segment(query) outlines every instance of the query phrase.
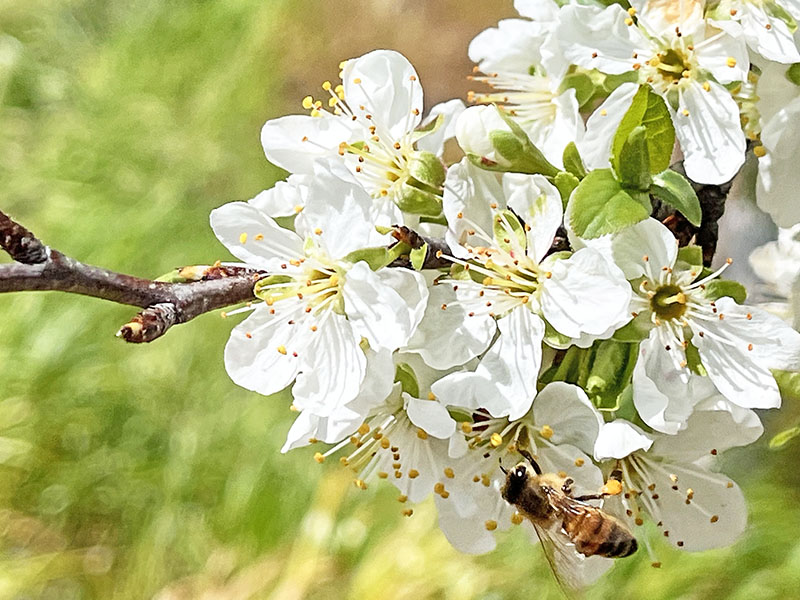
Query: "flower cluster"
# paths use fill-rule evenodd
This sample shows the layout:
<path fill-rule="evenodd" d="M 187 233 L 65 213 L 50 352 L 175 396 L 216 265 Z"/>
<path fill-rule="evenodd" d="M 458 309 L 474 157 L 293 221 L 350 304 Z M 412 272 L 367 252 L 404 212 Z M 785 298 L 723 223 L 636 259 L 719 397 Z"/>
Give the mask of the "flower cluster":
<path fill-rule="evenodd" d="M 404 510 L 434 494 L 442 531 L 457 549 L 475 554 L 493 549 L 496 531 L 532 524 L 501 497 L 506 471 L 529 452 L 544 471 L 570 477 L 575 493 L 608 495 L 602 506 L 640 534 L 647 519 L 676 547 L 691 551 L 730 545 L 746 526 L 746 501 L 736 484 L 714 470 L 715 457 L 727 448 L 749 444 L 763 433 L 756 409 L 779 408 L 782 399 L 774 371 L 800 369 L 800 334 L 779 317 L 746 303 L 744 287 L 722 277 L 730 261 L 710 269 L 713 247 L 695 245 L 694 236 L 704 224 L 704 210 L 692 184 L 721 184 L 734 178 L 745 159 L 747 141 L 759 160 L 758 201 L 782 227 L 800 222 L 800 204 L 792 195 L 799 90 L 793 64 L 800 61 L 793 34 L 800 7 L 794 0 L 597 3 L 515 0 L 519 15 L 479 34 L 469 47 L 479 91 L 469 94 L 470 108 L 457 99 L 423 112 L 423 89 L 413 66 L 398 53 L 381 49 L 341 63 L 341 85 L 325 82 L 320 97 L 308 96 L 301 103 L 308 113 L 270 120 L 261 131 L 266 157 L 291 173 L 287 180 L 248 201 L 225 204 L 210 215 L 215 234 L 238 259 L 261 273 L 247 318 L 235 327 L 225 350 L 225 366 L 237 385 L 268 395 L 290 387 L 296 416 L 283 451 L 319 443 L 318 463 L 336 454 L 362 489 L 382 478 L 397 486 Z M 586 583 L 607 569 L 613 561 L 595 556 L 584 561 Z M 444 146 L 457 143 L 464 158 L 445 164 Z M 771 282 L 789 296 L 782 271 Z M 678 157 L 686 172 L 670 168 Z"/>

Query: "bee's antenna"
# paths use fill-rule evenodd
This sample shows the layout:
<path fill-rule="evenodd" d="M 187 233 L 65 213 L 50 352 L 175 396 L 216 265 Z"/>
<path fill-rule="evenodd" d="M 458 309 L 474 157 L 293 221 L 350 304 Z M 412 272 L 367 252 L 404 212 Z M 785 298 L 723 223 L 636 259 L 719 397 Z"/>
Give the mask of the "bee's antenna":
<path fill-rule="evenodd" d="M 521 455 L 530 463 L 534 470 L 537 475 L 541 475 L 542 471 L 540 467 L 533 457 L 527 449 L 519 448 L 518 450 Z"/>
<path fill-rule="evenodd" d="M 503 467 L 501 458 L 499 458 L 499 467 L 504 474 L 507 475 L 508 473 L 508 471 Z"/>

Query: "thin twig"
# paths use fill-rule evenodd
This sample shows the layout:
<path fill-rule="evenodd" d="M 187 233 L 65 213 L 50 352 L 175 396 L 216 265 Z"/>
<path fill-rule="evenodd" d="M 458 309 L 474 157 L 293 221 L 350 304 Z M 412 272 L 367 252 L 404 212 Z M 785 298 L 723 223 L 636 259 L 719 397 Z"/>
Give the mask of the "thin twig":
<path fill-rule="evenodd" d="M 146 309 L 121 328 L 118 335 L 127 341 L 135 343 L 150 342 L 164 334 L 172 325 L 184 323 L 206 312 L 252 300 L 254 283 L 262 276 L 259 272 L 245 268 L 213 266 L 196 275 L 197 280 L 184 283 L 169 283 L 135 277 L 80 262 L 44 245 L 29 231 L 0 211 L 0 244 L 17 262 L 0 265 L 0 293 L 22 291 L 60 291 L 80 294 Z"/>

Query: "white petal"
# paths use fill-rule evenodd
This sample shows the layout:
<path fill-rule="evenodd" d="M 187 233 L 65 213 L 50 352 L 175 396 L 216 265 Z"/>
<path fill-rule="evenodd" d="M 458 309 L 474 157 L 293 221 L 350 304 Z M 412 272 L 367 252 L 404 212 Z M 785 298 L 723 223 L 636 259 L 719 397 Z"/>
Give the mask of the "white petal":
<path fill-rule="evenodd" d="M 800 62 L 800 57 L 792 34 L 788 26 L 782 19 L 770 15 L 759 6 L 744 2 L 741 6 L 741 22 L 745 38 L 749 46 L 767 59 L 778 62 L 788 64 Z"/>
<path fill-rule="evenodd" d="M 464 306 L 456 302 L 456 293 L 451 285 L 441 284 L 430 287 L 428 303 L 424 316 L 408 344 L 408 350 L 419 354 L 427 364 L 436 369 L 445 369 L 464 364 L 484 351 L 492 340 L 496 327 L 494 319 L 486 314 L 479 314 L 469 317 Z M 446 309 L 442 310 L 442 305 L 447 305 Z"/>
<path fill-rule="evenodd" d="M 633 376 L 633 401 L 639 415 L 646 424 L 657 431 L 669 434 L 675 434 L 684 427 L 695 406 L 704 396 L 697 396 L 690 382 L 685 369 L 676 368 L 675 360 L 662 344 L 658 329 L 654 328 L 647 339 L 640 344 L 640 355 L 635 366 Z M 681 352 L 676 347 L 674 352 Z"/>
<path fill-rule="evenodd" d="M 536 385 L 542 357 L 542 340 L 544 336 L 544 321 L 523 306 L 511 311 L 509 315 L 498 320 L 499 338 L 482 359 L 476 373 L 490 381 L 495 391 L 494 396 L 483 400 L 482 405 L 495 417 L 508 416 L 510 420 L 518 419 L 528 412 L 536 394 Z"/>
<path fill-rule="evenodd" d="M 733 21 L 715 21 L 714 25 L 730 33 L 730 35 L 721 34 L 714 36 L 708 40 L 697 44 L 696 56 L 700 67 L 710 72 L 719 83 L 726 84 L 736 81 L 746 81 L 750 64 L 746 43 L 738 31 L 738 24 Z"/>
<path fill-rule="evenodd" d="M 624 83 L 615 89 L 591 115 L 586 124 L 586 132 L 578 144 L 581 156 L 588 169 L 610 168 L 611 144 L 622 119 L 631 106 L 632 100 L 638 89 L 638 85 L 634 83 Z"/>
<path fill-rule="evenodd" d="M 355 432 L 363 421 L 366 415 L 349 411 L 346 405 L 330 417 L 320 417 L 309 411 L 302 411 L 295 420 L 288 433 L 286 441 L 280 452 L 285 453 L 293 449 L 309 445 L 313 439 L 319 440 L 328 443 L 337 443 Z"/>
<path fill-rule="evenodd" d="M 637 426 L 623 419 L 617 419 L 611 422 L 606 423 L 601 427 L 594 448 L 594 456 L 596 460 L 615 459 L 620 459 L 640 450 L 647 450 L 653 445 L 653 440 Z"/>
<path fill-rule="evenodd" d="M 293 311 L 283 311 L 277 315 L 271 315 L 265 304 L 259 305 L 250 316 L 234 328 L 225 349 L 224 357 L 226 370 L 235 383 L 247 389 L 268 395 L 278 392 L 288 386 L 296 377 L 301 366 L 299 358 L 294 356 L 294 352 L 304 354 L 310 342 L 310 331 L 303 317 L 303 306 L 298 302 Z M 288 324 L 294 319 L 296 324 Z"/>
<path fill-rule="evenodd" d="M 466 554 L 471 554 L 475 555 L 488 553 L 496 547 L 494 533 L 486 529 L 485 522 L 476 517 L 461 517 L 453 508 L 449 498 L 445 500 L 438 497 L 435 498 L 439 514 L 438 525 L 450 544 L 457 550 Z"/>
<path fill-rule="evenodd" d="M 533 404 L 533 417 L 537 427 L 549 426 L 553 431 L 550 442 L 557 445 L 570 444 L 588 453 L 592 453 L 596 439 L 603 422 L 602 417 L 589 400 L 585 392 L 580 387 L 562 382 L 553 382 L 544 387 L 537 396 Z"/>
<path fill-rule="evenodd" d="M 253 206 L 243 202 L 233 202 L 212 210 L 210 217 L 211 225 L 217 238 L 238 258 L 253 267 L 269 270 L 279 269 L 279 264 L 303 255 L 303 244 L 300 238 L 292 231 L 282 228 L 272 219 Z"/>
<path fill-rule="evenodd" d="M 684 154 L 684 164 L 687 176 L 697 183 L 718 184 L 724 183 L 732 179 L 744 162 L 745 138 L 741 128 L 738 105 L 727 90 L 719 84 L 708 82 L 708 92 L 696 81 L 685 88 L 680 98 L 677 112 L 667 103 L 671 113 L 677 136 Z"/>
<path fill-rule="evenodd" d="M 560 444 L 552 446 L 544 446 L 537 448 L 536 459 L 544 473 L 556 473 L 563 472 L 574 480 L 573 493 L 577 496 L 585 494 L 597 494 L 604 483 L 602 472 L 592 461 L 590 457 L 579 449 L 569 444 Z"/>
<path fill-rule="evenodd" d="M 424 280 L 418 273 L 399 269 L 394 271 L 382 270 L 377 273 L 373 272 L 365 262 L 359 261 L 348 271 L 342 293 L 345 300 L 345 310 L 355 329 L 362 335 L 368 339 L 372 347 L 393 350 L 405 345 L 422 317 L 427 296 Z M 413 297 L 414 304 L 410 306 L 397 290 L 401 290 Z"/>
<path fill-rule="evenodd" d="M 490 204 L 495 203 L 501 209 L 505 208 L 505 198 L 502 186 L 495 174 L 478 168 L 466 158 L 448 169 L 443 198 L 443 211 L 449 225 L 446 239 L 454 254 L 463 258 L 470 258 L 469 253 L 459 245 L 463 243 L 486 246 L 493 245 L 493 219 Z M 467 233 L 474 230 L 474 236 Z"/>
<path fill-rule="evenodd" d="M 663 268 L 671 268 L 675 265 L 678 249 L 677 241 L 671 232 L 656 219 L 648 218 L 628 228 L 613 236 L 612 251 L 614 261 L 624 273 L 626 278 L 631 280 L 646 276 L 648 272 L 657 279 L 660 275 Z"/>
<path fill-rule="evenodd" d="M 388 130 L 391 138 L 398 139 L 415 128 L 420 123 L 423 106 L 423 92 L 416 71 L 406 58 L 397 52 L 388 50 L 375 50 L 356 59 L 348 60 L 343 68 L 342 77 L 346 102 L 354 113 L 373 116 L 371 120 L 378 128 L 379 135 Z"/>
<path fill-rule="evenodd" d="M 566 146 L 571 142 L 577 143 L 584 138 L 585 127 L 580 112 L 575 89 L 568 89 L 550 101 L 555 110 L 555 114 L 549 126 L 541 129 L 545 135 L 541 138 L 531 137 L 532 142 L 541 150 L 550 163 L 560 168 L 563 164 L 563 153 Z M 551 78 L 555 83 L 558 81 Z"/>
<path fill-rule="evenodd" d="M 274 164 L 292 173 L 312 173 L 314 161 L 319 158 L 336 156 L 340 143 L 349 141 L 353 134 L 353 127 L 347 119 L 324 113 L 319 118 L 305 115 L 290 115 L 267 121 L 261 132 L 261 140 L 267 159 Z"/>
<path fill-rule="evenodd" d="M 718 313 L 724 318 L 700 322 L 694 319 L 690 321 L 694 333 L 693 342 L 698 349 L 702 363 L 715 385 L 726 398 L 739 405 L 748 408 L 774 408 L 780 406 L 781 400 L 777 385 L 769 369 L 774 368 L 796 369 L 800 347 L 800 335 L 777 317 L 756 308 L 736 305 L 732 299 L 725 297 L 716 302 Z"/>
<path fill-rule="evenodd" d="M 561 44 L 566 59 L 575 64 L 590 69 L 595 68 L 608 74 L 619 74 L 631 71 L 636 60 L 632 57 L 636 53 L 646 56 L 649 43 L 636 26 L 627 26 L 625 22 L 629 17 L 628 13 L 618 5 L 614 4 L 603 10 L 592 6 L 567 5 L 560 12 L 560 22 L 556 34 Z"/>
<path fill-rule="evenodd" d="M 277 182 L 274 187 L 263 191 L 247 202 L 263 213 L 271 217 L 294 216 L 299 209 L 305 205 L 306 187 L 309 180 L 307 175 L 292 175 L 285 181 Z"/>
<path fill-rule="evenodd" d="M 535 21 L 539 21 L 545 23 L 553 22 L 557 20 L 559 11 L 559 5 L 553 0 L 514 0 L 514 9 L 522 16 L 527 17 Z"/>
<path fill-rule="evenodd" d="M 406 410 L 409 418 L 413 424 L 422 429 L 432 436 L 441 439 L 448 439 L 455 431 L 456 423 L 443 405 L 436 401 L 416 399 L 404 393 L 404 398 L 406 402 Z"/>
<path fill-rule="evenodd" d="M 509 161 L 496 153 L 491 141 L 491 133 L 495 131 L 510 132 L 510 127 L 500 116 L 498 107 L 491 105 L 470 106 L 459 115 L 456 124 L 456 137 L 459 144 L 465 153 L 485 157 L 501 165 L 510 165 Z"/>
<path fill-rule="evenodd" d="M 631 289 L 622 272 L 594 249 L 585 248 L 575 252 L 568 260 L 558 259 L 546 264 L 553 275 L 542 283 L 541 305 L 544 317 L 557 331 L 571 338 L 579 338 L 582 334 L 597 335 L 609 335 L 632 318 L 628 309 L 631 296 Z"/>
<path fill-rule="evenodd" d="M 438 130 L 425 136 L 416 142 L 418 150 L 428 151 L 440 157 L 444 150 L 444 145 L 447 140 L 455 137 L 455 127 L 458 117 L 466 108 L 463 102 L 459 99 L 453 99 L 448 101 L 440 103 L 432 107 L 422 125 L 424 125 L 436 119 L 439 115 L 443 115 L 444 120 Z"/>
<path fill-rule="evenodd" d="M 500 20 L 496 28 L 489 28 L 478 34 L 470 43 L 468 52 L 470 60 L 478 64 L 481 71 L 488 73 L 499 71 L 505 71 L 517 73 L 528 73 L 531 66 L 541 63 L 540 48 L 549 29 L 541 24 L 519 19 Z"/>
<path fill-rule="evenodd" d="M 292 390 L 295 405 L 302 410 L 310 409 L 316 414 L 321 416 L 328 415 L 338 407 L 349 402 L 357 397 L 365 374 L 366 358 L 359 344 L 360 337 L 344 316 L 332 312 L 317 323 L 317 331 L 303 332 L 303 337 L 309 337 L 310 341 L 304 353 L 298 352 L 301 362 L 301 371 Z"/>
<path fill-rule="evenodd" d="M 794 182 L 796 174 L 796 159 L 800 150 L 800 98 L 796 98 L 776 114 L 763 128 L 761 138 L 763 144 L 767 151 L 765 156 L 760 158 L 757 185 L 757 200 L 759 208 L 769 213 L 777 225 L 785 228 L 800 222 L 800 202 Z"/>
<path fill-rule="evenodd" d="M 472 409 L 483 407 L 496 417 L 507 416 L 513 420 L 527 413 L 536 394 L 536 384 L 541 363 L 541 344 L 544 334 L 544 322 L 524 306 L 512 311 L 509 315 L 497 321 L 501 336 L 484 356 L 475 372 L 455 372 L 432 384 L 432 391 L 442 404 Z"/>
<path fill-rule="evenodd" d="M 646 455 L 644 459 L 637 462 L 646 477 L 646 482 L 655 484 L 654 492 L 658 497 L 655 501 L 646 493 L 640 497 L 654 521 L 663 523 L 660 529 L 668 533 L 667 540 L 679 549 L 692 552 L 731 545 L 744 531 L 747 521 L 747 509 L 745 499 L 739 487 L 724 475 L 709 472 L 695 465 L 660 463 L 648 460 Z M 690 503 L 686 504 L 688 489 L 693 491 Z M 671 476 L 677 476 L 677 482 L 673 484 Z"/>
<path fill-rule="evenodd" d="M 562 202 L 558 190 L 541 175 L 504 174 L 503 179 L 503 188 L 508 207 L 512 209 L 530 228 L 526 234 L 528 242 L 527 254 L 538 264 L 550 249 L 557 230 L 562 223 L 563 213 Z"/>
<path fill-rule="evenodd" d="M 685 430 L 674 436 L 658 436 L 650 452 L 675 462 L 695 462 L 733 447 L 745 446 L 757 440 L 763 434 L 763 427 L 756 412 L 739 407 L 727 401 L 720 394 L 715 394 L 698 404 L 695 411 L 690 418 Z"/>

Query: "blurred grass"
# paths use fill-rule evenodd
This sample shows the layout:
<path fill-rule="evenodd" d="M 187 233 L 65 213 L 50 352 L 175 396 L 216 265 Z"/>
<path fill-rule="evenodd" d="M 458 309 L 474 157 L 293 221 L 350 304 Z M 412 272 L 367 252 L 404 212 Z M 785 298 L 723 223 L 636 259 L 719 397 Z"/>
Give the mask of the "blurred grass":
<path fill-rule="evenodd" d="M 232 323 L 209 314 L 146 347 L 126 346 L 111 335 L 133 312 L 128 308 L 61 293 L 0 296 L 0 598 L 336 598 L 343 597 L 512 599 L 559 597 L 538 549 L 517 533 L 505 537 L 498 551 L 479 558 L 454 553 L 437 529 L 431 504 L 416 507 L 413 518 L 404 519 L 389 485 L 358 492 L 337 466 L 318 467 L 306 450 L 282 456 L 278 451 L 292 418 L 286 398 L 263 398 L 235 387 L 223 371 L 222 350 Z M 399 48 L 417 62 L 429 100 L 438 101 L 464 92 L 467 40 L 511 10 L 509 6 L 422 1 L 325 3 L 307 1 L 0 0 L 0 204 L 50 244 L 85 261 L 145 276 L 156 276 L 176 266 L 228 258 L 207 227 L 209 209 L 228 201 L 250 197 L 282 176 L 263 159 L 257 132 L 266 119 L 288 112 L 305 93 L 336 72 L 338 61 L 378 46 Z M 750 501 L 752 528 L 734 548 L 696 555 L 678 554 L 657 543 L 662 570 L 651 569 L 646 554 L 620 563 L 588 598 L 788 598 L 800 587 L 800 479 L 797 446 L 772 454 L 762 442 L 729 458 L 730 475 L 741 482 Z M 773 432 L 799 415 L 794 401 L 783 416 L 773 413 L 768 420 Z"/>

